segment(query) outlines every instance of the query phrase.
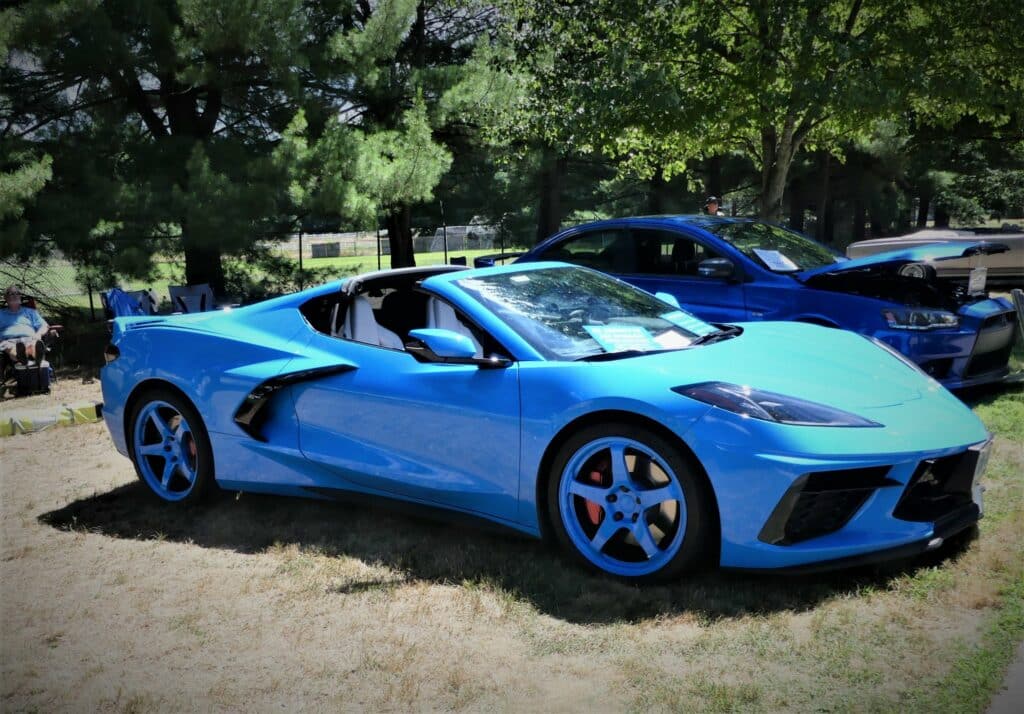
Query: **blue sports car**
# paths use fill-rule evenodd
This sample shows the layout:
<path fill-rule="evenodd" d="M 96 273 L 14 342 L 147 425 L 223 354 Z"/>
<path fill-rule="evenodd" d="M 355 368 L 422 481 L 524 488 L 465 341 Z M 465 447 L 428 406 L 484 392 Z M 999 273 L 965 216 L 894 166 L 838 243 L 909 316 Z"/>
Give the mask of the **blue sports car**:
<path fill-rule="evenodd" d="M 560 263 L 532 263 L 474 270 L 446 266 L 374 272 L 228 312 L 116 318 L 103 372 L 104 416 L 117 449 L 133 461 L 140 478 L 157 497 L 173 505 L 194 502 L 216 489 L 336 499 L 383 497 L 486 519 L 532 536 L 551 535 L 584 564 L 624 579 L 669 579 L 704 563 L 747 569 L 794 570 L 840 566 L 928 551 L 974 524 L 982 514 L 980 484 L 991 437 L 965 406 L 909 360 L 877 340 L 815 325 L 771 322 L 715 327 L 681 310 L 670 296 L 657 297 L 602 273 Z"/>
<path fill-rule="evenodd" d="M 950 390 L 999 381 L 1008 375 L 1008 362 L 1018 322 L 1011 302 L 1003 298 L 989 298 L 985 292 L 983 271 L 978 271 L 972 285 L 966 286 L 936 277 L 935 262 L 1006 250 L 1005 246 L 980 242 L 933 244 L 848 260 L 804 235 L 762 221 L 708 216 L 655 216 L 604 221 L 573 227 L 539 244 L 519 261 L 559 260 L 605 271 L 649 291 L 671 293 L 693 314 L 715 323 L 762 320 L 791 320 L 847 329 L 882 340 L 912 359 Z"/>

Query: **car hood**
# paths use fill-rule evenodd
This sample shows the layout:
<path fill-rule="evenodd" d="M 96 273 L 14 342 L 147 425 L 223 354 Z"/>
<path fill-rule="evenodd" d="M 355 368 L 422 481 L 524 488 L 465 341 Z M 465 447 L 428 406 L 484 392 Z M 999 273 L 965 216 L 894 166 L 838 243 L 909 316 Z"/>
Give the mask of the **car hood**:
<path fill-rule="evenodd" d="M 985 241 L 958 241 L 954 243 L 935 243 L 896 250 L 839 262 L 821 267 L 794 273 L 802 282 L 819 275 L 847 272 L 869 267 L 897 266 L 909 263 L 931 262 L 969 257 L 974 255 L 1003 252 L 1007 249 L 1006 246 Z"/>
<path fill-rule="evenodd" d="M 689 349 L 660 353 L 624 360 L 593 364 L 621 366 L 634 374 L 641 368 L 647 380 L 673 386 L 719 381 L 755 388 L 826 404 L 851 411 L 892 406 L 919 399 L 923 393 L 944 390 L 938 384 L 856 333 L 801 323 L 764 322 L 743 324 L 744 334 L 727 340 Z"/>

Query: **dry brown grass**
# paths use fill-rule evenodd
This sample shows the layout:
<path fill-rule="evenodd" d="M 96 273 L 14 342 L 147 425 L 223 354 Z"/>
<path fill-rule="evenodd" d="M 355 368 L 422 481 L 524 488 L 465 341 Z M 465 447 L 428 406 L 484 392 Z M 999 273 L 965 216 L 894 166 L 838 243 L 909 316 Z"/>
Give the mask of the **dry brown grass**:
<path fill-rule="evenodd" d="M 1020 581 L 1024 559 L 1024 454 L 1018 440 L 1001 439 L 991 468 L 989 512 L 977 540 L 931 560 L 895 567 L 798 578 L 705 574 L 668 586 L 641 590 L 585 574 L 541 544 L 361 507 L 243 495 L 182 513 L 154 503 L 136 481 L 129 462 L 113 451 L 104 427 L 99 423 L 0 440 L 0 661 L 0 706 L 5 710 L 141 711 L 198 710 L 266 711 L 382 710 L 890 711 L 918 701 L 909 695 L 942 680 L 966 649 L 977 645 L 1008 584 Z"/>

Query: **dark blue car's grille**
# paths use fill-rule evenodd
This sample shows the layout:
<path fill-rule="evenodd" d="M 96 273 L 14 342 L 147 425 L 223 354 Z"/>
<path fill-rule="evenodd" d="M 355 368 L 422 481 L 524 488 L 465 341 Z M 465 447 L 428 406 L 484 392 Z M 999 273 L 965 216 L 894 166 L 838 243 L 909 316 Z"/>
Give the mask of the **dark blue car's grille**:
<path fill-rule="evenodd" d="M 1016 328 L 1016 316 L 1013 310 L 986 318 L 979 332 L 970 361 L 964 372 L 965 377 L 973 377 L 1004 368 L 1007 365 L 1014 341 Z"/>

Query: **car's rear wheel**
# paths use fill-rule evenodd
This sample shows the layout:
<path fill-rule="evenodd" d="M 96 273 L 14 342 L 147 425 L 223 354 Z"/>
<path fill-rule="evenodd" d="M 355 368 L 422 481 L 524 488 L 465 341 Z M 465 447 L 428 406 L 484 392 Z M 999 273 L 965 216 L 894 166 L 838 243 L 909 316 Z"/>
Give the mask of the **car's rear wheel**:
<path fill-rule="evenodd" d="M 706 481 L 674 444 L 646 428 L 629 424 L 604 424 L 586 428 L 568 440 L 556 455 L 548 488 L 548 504 L 554 532 L 563 546 L 588 566 L 622 578 L 644 581 L 661 581 L 691 570 L 704 562 L 710 543 L 711 504 Z"/>
<path fill-rule="evenodd" d="M 206 495 L 214 481 L 212 451 L 207 433 L 201 417 L 192 405 L 181 395 L 169 389 L 153 389 L 148 391 L 135 403 L 129 419 L 130 429 L 129 448 L 131 457 L 139 477 L 158 498 L 168 502 L 185 503 L 196 502 Z"/>

